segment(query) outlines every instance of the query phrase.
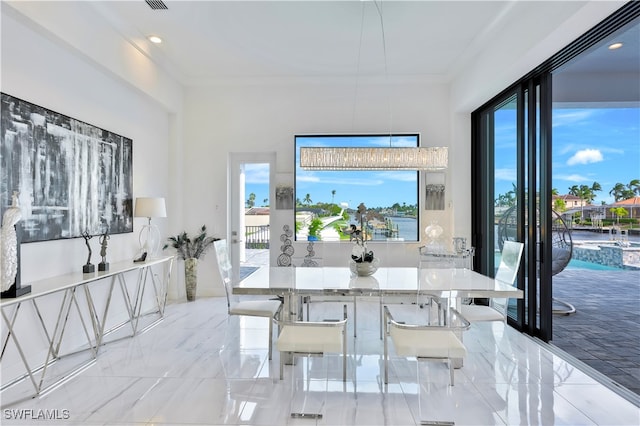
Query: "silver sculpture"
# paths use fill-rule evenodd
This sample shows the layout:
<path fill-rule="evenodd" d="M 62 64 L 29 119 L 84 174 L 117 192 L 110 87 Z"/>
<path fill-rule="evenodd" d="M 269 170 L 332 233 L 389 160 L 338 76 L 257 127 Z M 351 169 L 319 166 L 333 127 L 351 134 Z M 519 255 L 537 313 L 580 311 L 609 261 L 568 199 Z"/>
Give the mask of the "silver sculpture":
<path fill-rule="evenodd" d="M 95 271 L 95 266 L 91 262 L 92 251 L 91 247 L 89 243 L 89 240 L 93 237 L 88 230 L 86 230 L 82 233 L 82 237 L 84 238 L 88 251 L 87 263 L 83 266 L 83 273 L 94 273 Z"/>
<path fill-rule="evenodd" d="M 17 236 L 15 226 L 21 219 L 22 215 L 18 203 L 18 193 L 14 192 L 12 198 L 12 205 L 5 212 L 3 216 L 2 225 L 0 232 L 0 263 L 1 269 L 0 284 L 2 292 L 6 291 L 15 283 L 15 279 L 18 271 Z"/>
<path fill-rule="evenodd" d="M 109 264 L 106 259 L 108 241 L 110 237 L 107 230 L 99 237 L 99 240 L 101 247 L 100 253 L 101 261 L 98 265 L 98 271 L 109 271 Z"/>
<path fill-rule="evenodd" d="M 291 258 L 294 253 L 294 249 L 292 245 L 291 237 L 293 236 L 293 232 L 288 225 L 284 225 L 283 228 L 284 233 L 280 235 L 280 239 L 283 244 L 280 249 L 281 249 L 282 253 L 278 256 L 277 261 L 277 266 L 291 266 Z"/>

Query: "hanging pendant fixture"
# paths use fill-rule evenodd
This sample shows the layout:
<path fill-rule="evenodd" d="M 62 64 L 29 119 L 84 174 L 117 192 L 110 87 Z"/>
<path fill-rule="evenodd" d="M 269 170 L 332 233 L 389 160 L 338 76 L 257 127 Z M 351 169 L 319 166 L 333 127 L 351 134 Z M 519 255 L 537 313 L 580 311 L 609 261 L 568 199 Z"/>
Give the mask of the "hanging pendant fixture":
<path fill-rule="evenodd" d="M 419 170 L 434 171 L 446 169 L 448 164 L 448 147 L 442 147 L 311 147 L 300 147 L 300 168 L 307 170 Z"/>
<path fill-rule="evenodd" d="M 391 131 L 392 114 L 389 100 L 390 127 L 388 147 L 300 147 L 300 167 L 305 170 L 414 170 L 437 171 L 446 169 L 448 165 L 448 147 L 395 147 L 391 146 L 393 135 Z M 386 42 L 382 9 L 382 4 L 374 1 L 380 21 L 385 75 L 385 80 L 388 80 Z M 362 3 L 362 17 L 360 33 L 360 43 L 358 51 L 358 62 L 356 76 L 356 97 L 354 101 L 354 116 L 357 102 L 358 82 L 364 25 L 365 9 L 366 4 Z"/>

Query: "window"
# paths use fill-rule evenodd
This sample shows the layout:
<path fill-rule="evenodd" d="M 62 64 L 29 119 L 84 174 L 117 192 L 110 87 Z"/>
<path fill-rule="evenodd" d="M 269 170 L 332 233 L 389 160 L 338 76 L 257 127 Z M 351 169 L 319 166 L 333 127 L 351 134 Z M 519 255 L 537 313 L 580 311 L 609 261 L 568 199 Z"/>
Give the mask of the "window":
<path fill-rule="evenodd" d="M 295 140 L 295 194 L 296 240 L 302 240 L 318 238 L 324 241 L 349 241 L 349 234 L 342 232 L 354 225 L 361 227 L 356 221 L 354 213 L 360 203 L 364 203 L 367 209 L 366 222 L 364 226 L 367 237 L 372 240 L 389 240 L 418 241 L 419 217 L 418 211 L 419 201 L 418 192 L 419 172 L 402 170 L 394 171 L 310 171 L 300 169 L 299 157 L 300 147 L 419 147 L 419 134 L 386 135 L 296 135 Z"/>

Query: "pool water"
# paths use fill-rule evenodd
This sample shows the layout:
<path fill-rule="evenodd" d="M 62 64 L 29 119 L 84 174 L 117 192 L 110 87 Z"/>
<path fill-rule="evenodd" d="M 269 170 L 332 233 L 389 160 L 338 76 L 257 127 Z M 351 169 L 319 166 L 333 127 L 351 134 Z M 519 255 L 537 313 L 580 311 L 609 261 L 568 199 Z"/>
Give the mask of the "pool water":
<path fill-rule="evenodd" d="M 584 261 L 580 260 L 572 259 L 569 263 L 565 269 L 569 270 L 584 269 L 590 270 L 611 271 L 622 271 L 625 269 L 615 267 L 598 264 Z"/>
<path fill-rule="evenodd" d="M 564 270 L 584 270 L 607 271 L 625 271 L 625 269 L 604 265 L 584 261 L 580 260 L 572 259 Z M 496 271 L 497 267 L 500 263 L 501 258 L 500 253 L 496 253 L 495 259 Z"/>

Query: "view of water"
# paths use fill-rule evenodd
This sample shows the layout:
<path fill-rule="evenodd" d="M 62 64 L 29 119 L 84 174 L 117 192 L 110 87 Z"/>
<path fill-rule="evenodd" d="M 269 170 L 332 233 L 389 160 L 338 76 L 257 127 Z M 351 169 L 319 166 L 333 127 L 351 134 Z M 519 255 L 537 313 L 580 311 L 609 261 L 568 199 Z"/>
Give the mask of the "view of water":
<path fill-rule="evenodd" d="M 413 218 L 403 217 L 390 217 L 389 219 L 393 222 L 394 226 L 397 226 L 398 234 L 394 237 L 400 238 L 406 241 L 415 241 L 418 239 L 417 226 L 417 219 Z M 386 240 L 387 236 L 380 234 L 375 234 L 372 240 Z"/>
<path fill-rule="evenodd" d="M 589 262 L 580 260 L 572 259 L 569 263 L 565 269 L 567 270 L 584 269 L 590 270 L 609 271 L 624 271 L 624 269 Z"/>
<path fill-rule="evenodd" d="M 573 230 L 571 233 L 572 239 L 575 241 L 608 241 L 612 238 L 608 232 L 602 233 L 598 232 L 594 232 L 579 230 Z M 640 242 L 640 235 L 634 234 L 627 237 L 630 242 Z"/>
<path fill-rule="evenodd" d="M 397 237 L 409 241 L 415 241 L 418 236 L 417 229 L 418 224 L 417 219 L 405 217 L 390 217 L 390 218 L 394 225 L 398 227 L 398 233 Z M 609 241 L 612 237 L 607 233 L 603 233 L 578 230 L 573 230 L 571 234 L 574 241 Z M 635 242 L 640 243 L 640 235 L 629 235 L 627 239 L 631 242 Z M 387 236 L 379 234 L 375 234 L 373 240 L 385 240 Z"/>

